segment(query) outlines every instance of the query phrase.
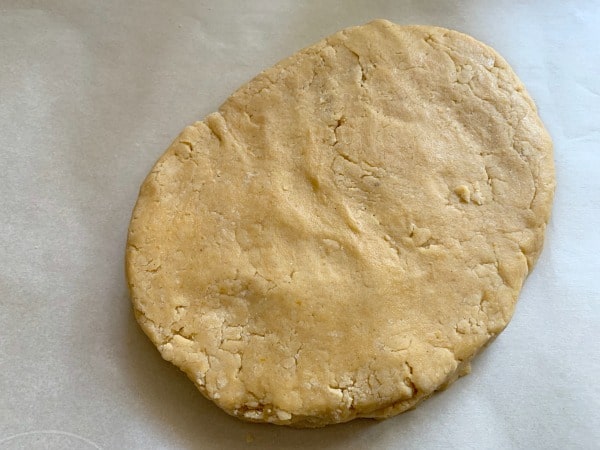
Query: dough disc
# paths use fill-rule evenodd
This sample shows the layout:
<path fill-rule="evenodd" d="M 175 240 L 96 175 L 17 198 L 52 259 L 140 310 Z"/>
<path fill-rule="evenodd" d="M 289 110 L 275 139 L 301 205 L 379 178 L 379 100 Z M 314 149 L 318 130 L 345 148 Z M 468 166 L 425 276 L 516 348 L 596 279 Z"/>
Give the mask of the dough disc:
<path fill-rule="evenodd" d="M 130 225 L 127 249 L 127 275 L 136 317 L 163 357 L 185 371 L 202 393 L 227 412 L 246 420 L 303 426 L 320 426 L 361 417 L 383 418 L 405 411 L 468 371 L 471 358 L 508 324 L 523 282 L 541 250 L 554 190 L 552 143 L 526 90 L 506 62 L 492 49 L 462 33 L 434 27 L 396 25 L 384 20 L 339 32 L 269 68 L 234 93 L 217 112 L 184 129 L 143 182 Z"/>

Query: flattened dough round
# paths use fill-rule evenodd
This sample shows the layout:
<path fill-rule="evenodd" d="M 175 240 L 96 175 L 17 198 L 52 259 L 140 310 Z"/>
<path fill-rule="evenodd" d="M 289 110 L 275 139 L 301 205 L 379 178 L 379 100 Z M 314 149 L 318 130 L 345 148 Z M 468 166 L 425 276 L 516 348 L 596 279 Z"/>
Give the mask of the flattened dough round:
<path fill-rule="evenodd" d="M 386 21 L 376 21 L 335 34 L 268 69 L 233 94 L 217 112 L 183 130 L 144 181 L 130 224 L 127 251 L 127 275 L 138 322 L 166 359 L 184 370 L 203 394 L 227 412 L 247 420 L 306 426 L 318 426 L 364 417 L 383 418 L 405 411 L 468 371 L 470 359 L 508 324 L 523 282 L 541 250 L 555 185 L 551 140 L 523 86 L 506 62 L 492 49 L 462 33 L 434 27 L 396 25 Z"/>

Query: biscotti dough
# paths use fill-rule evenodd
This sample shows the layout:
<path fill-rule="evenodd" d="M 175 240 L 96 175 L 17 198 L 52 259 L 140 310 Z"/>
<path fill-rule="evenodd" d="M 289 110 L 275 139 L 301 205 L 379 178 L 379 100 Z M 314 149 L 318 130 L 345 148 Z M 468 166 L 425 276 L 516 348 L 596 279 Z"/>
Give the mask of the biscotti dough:
<path fill-rule="evenodd" d="M 164 358 L 184 370 L 203 394 L 227 412 L 246 420 L 303 426 L 320 426 L 361 417 L 384 418 L 407 410 L 469 370 L 470 359 L 509 323 L 520 288 L 541 250 L 555 185 L 551 141 L 525 88 L 508 65 L 494 50 L 464 34 L 436 27 L 397 25 L 380 20 L 333 35 L 269 68 L 232 95 L 217 112 L 184 129 L 144 181 L 130 224 L 127 248 L 127 276 L 137 320 Z"/>

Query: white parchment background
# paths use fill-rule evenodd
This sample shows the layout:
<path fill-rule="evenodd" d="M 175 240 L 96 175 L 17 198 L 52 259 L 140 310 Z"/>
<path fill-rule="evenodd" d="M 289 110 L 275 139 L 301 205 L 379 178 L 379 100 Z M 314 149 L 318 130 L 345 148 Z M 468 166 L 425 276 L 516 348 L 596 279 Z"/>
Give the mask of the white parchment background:
<path fill-rule="evenodd" d="M 600 448 L 600 407 L 600 1 L 402 1 L 264 0 L 246 1 L 140 0 L 20 1 L 0 0 L 0 448 L 208 449 L 527 448 Z M 346 26 L 362 24 L 374 18 L 386 18 L 401 24 L 435 24 L 464 31 L 495 47 L 515 69 L 540 107 L 540 113 L 554 139 L 558 182 L 555 205 L 544 252 L 523 291 L 512 324 L 474 364 L 473 373 L 411 412 L 383 422 L 359 421 L 319 430 L 298 430 L 244 423 L 229 417 L 205 400 L 183 374 L 163 361 L 132 319 L 123 272 L 124 245 L 129 218 L 142 178 L 183 126 L 212 112 L 235 88 L 278 60 Z"/>

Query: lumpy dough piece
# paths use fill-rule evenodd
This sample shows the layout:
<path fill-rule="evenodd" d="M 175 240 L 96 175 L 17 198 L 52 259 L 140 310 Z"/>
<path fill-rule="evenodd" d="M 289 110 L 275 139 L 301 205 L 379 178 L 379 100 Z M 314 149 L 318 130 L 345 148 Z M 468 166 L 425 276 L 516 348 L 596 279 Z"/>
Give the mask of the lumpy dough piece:
<path fill-rule="evenodd" d="M 468 371 L 471 358 L 508 324 L 523 282 L 541 251 L 555 185 L 551 140 L 537 114 L 536 107 L 511 68 L 494 50 L 464 34 L 436 27 L 397 25 L 380 20 L 362 26 L 345 29 L 290 57 L 260 74 L 229 97 L 217 112 L 184 129 L 143 182 L 130 225 L 127 247 L 127 275 L 136 318 L 164 357 L 185 371 L 202 393 L 227 412 L 246 420 L 312 427 L 364 417 L 384 418 L 407 410 Z"/>

